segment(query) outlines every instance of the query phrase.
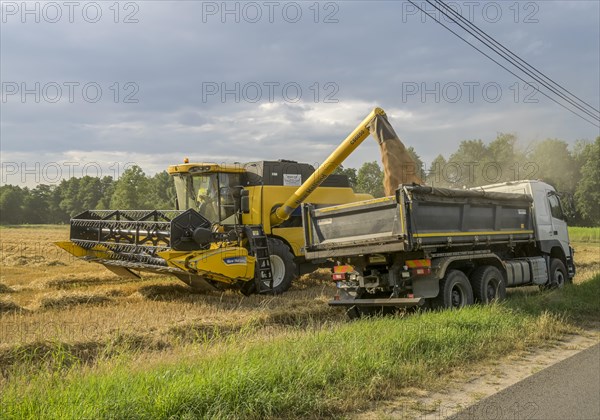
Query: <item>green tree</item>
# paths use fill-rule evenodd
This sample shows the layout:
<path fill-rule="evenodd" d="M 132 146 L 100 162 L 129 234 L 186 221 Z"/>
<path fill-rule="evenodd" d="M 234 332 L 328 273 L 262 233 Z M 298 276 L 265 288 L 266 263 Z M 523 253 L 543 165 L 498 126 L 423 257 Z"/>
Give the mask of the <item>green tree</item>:
<path fill-rule="evenodd" d="M 457 188 L 468 187 L 482 185 L 485 183 L 482 172 L 484 167 L 490 160 L 489 152 L 482 140 L 465 140 L 460 143 L 457 151 L 451 155 L 443 170 L 443 176 L 444 180 L 450 187 Z"/>
<path fill-rule="evenodd" d="M 365 162 L 358 171 L 357 178 L 357 192 L 370 194 L 376 197 L 381 197 L 385 196 L 383 182 L 384 174 L 377 162 L 373 161 L 374 162 Z"/>
<path fill-rule="evenodd" d="M 26 223 L 40 224 L 53 223 L 58 223 L 62 221 L 60 216 L 65 214 L 58 206 L 58 201 L 55 196 L 54 191 L 57 187 L 43 184 L 40 184 L 28 193 L 24 199 L 23 207 Z"/>
<path fill-rule="evenodd" d="M 17 186 L 5 185 L 0 188 L 0 224 L 17 224 L 24 223 L 23 207 L 26 191 Z"/>
<path fill-rule="evenodd" d="M 446 160 L 440 153 L 433 161 L 431 165 L 427 174 L 427 184 L 434 187 L 448 187 L 448 182 L 444 179 L 447 162 Z"/>
<path fill-rule="evenodd" d="M 116 182 L 114 192 L 111 198 L 111 206 L 115 208 L 124 210 L 129 209 L 146 209 L 155 208 L 154 204 L 151 200 L 149 181 L 145 174 L 139 166 L 135 165 L 126 170 L 118 181 Z"/>
<path fill-rule="evenodd" d="M 584 162 L 581 168 L 581 178 L 577 185 L 575 196 L 577 210 L 580 212 L 585 221 L 595 226 L 600 226 L 600 135 L 594 143 L 586 146 L 582 153 L 582 159 Z"/>
<path fill-rule="evenodd" d="M 424 163 L 420 157 L 412 146 L 411 146 L 407 148 L 407 151 L 415 163 L 416 167 L 415 169 L 417 174 L 422 180 L 426 180 L 426 175 L 424 165 Z"/>
<path fill-rule="evenodd" d="M 80 179 L 79 184 L 79 190 L 77 196 L 77 200 L 82 210 L 93 209 L 95 208 L 102 197 L 102 184 L 101 179 L 96 177 L 85 176 Z"/>
<path fill-rule="evenodd" d="M 114 179 L 110 176 L 106 176 L 101 179 L 101 190 L 102 192 L 101 197 L 97 204 L 95 208 L 98 209 L 111 209 L 111 198 L 114 193 L 116 181 L 115 183 Z"/>
<path fill-rule="evenodd" d="M 58 187 L 61 199 L 59 205 L 60 209 L 67 213 L 69 216 L 73 216 L 86 210 L 91 209 L 95 209 L 98 205 L 99 201 L 103 198 L 103 184 L 100 178 L 88 176 L 80 178 L 72 178 L 61 181 Z"/>
<path fill-rule="evenodd" d="M 334 174 L 338 174 L 345 175 L 348 179 L 349 184 L 351 188 L 356 189 L 357 181 L 357 170 L 354 168 L 345 168 L 341 165 L 339 166 L 338 166 L 334 172 Z"/>
<path fill-rule="evenodd" d="M 534 177 L 552 185 L 560 192 L 573 193 L 580 177 L 579 171 L 576 166 L 576 161 L 571 154 L 569 150 L 568 145 L 565 141 L 556 139 L 549 139 L 536 143 L 532 151 L 529 155 L 529 160 L 536 165 L 537 172 Z"/>
<path fill-rule="evenodd" d="M 153 208 L 160 209 L 175 209 L 175 203 L 176 195 L 173 178 L 165 171 L 163 171 L 156 174 L 148 180 L 148 185 L 150 192 L 151 203 L 155 203 Z"/>
<path fill-rule="evenodd" d="M 487 184 L 491 183 L 511 181 L 522 179 L 527 176 L 527 162 L 526 155 L 517 146 L 517 139 L 515 135 L 511 134 L 500 133 L 488 146 L 489 164 L 482 167 L 483 183 Z"/>
<path fill-rule="evenodd" d="M 73 216 L 79 213 L 83 210 L 78 201 L 78 197 L 80 178 L 71 178 L 66 180 L 62 180 L 58 187 L 60 199 L 59 205 L 60 209 L 70 216 Z"/>

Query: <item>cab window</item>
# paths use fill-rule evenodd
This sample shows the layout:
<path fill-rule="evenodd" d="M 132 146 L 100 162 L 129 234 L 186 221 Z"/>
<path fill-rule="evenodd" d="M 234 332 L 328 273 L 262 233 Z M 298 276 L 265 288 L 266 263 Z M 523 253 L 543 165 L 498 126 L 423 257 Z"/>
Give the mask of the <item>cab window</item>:
<path fill-rule="evenodd" d="M 551 193 L 548 197 L 548 199 L 550 207 L 552 217 L 559 219 L 564 220 L 564 216 L 562 208 L 559 199 L 557 195 L 553 193 Z"/>

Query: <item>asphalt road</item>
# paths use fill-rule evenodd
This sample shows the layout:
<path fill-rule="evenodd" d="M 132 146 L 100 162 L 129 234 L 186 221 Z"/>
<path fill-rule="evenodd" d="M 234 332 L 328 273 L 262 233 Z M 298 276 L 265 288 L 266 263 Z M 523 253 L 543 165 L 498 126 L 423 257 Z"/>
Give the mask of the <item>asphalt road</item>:
<path fill-rule="evenodd" d="M 539 372 L 487 398 L 449 418 L 453 420 L 474 419 L 481 420 L 520 419 L 561 420 L 565 419 L 588 420 L 600 420 L 600 344 L 597 344 Z"/>

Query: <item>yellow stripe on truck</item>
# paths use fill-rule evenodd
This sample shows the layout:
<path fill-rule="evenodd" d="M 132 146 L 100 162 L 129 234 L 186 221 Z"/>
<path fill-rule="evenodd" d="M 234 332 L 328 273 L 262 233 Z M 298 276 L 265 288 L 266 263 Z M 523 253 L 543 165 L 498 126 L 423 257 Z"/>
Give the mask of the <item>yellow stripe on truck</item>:
<path fill-rule="evenodd" d="M 430 233 L 414 234 L 413 237 L 426 237 L 449 236 L 478 236 L 495 235 L 518 234 L 533 234 L 533 230 L 519 230 L 515 231 L 489 231 L 465 232 L 440 232 Z"/>

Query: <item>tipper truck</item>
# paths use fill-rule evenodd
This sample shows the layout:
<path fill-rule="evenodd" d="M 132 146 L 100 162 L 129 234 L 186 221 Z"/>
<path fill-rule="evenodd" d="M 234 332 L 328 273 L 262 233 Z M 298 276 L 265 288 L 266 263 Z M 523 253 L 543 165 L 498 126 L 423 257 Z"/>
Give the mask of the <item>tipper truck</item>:
<path fill-rule="evenodd" d="M 540 181 L 529 180 L 503 183 L 463 190 L 438 188 L 419 185 L 400 185 L 394 196 L 320 208 L 307 203 L 302 206 L 306 258 L 313 261 L 334 261 L 333 280 L 337 282 L 337 293 L 329 305 L 346 307 L 350 317 L 416 306 L 458 308 L 477 302 L 486 303 L 504 298 L 508 287 L 538 285 L 543 288 L 559 288 L 572 281 L 575 271 L 573 251 L 569 243 L 566 221 L 558 194 L 552 186 Z"/>

